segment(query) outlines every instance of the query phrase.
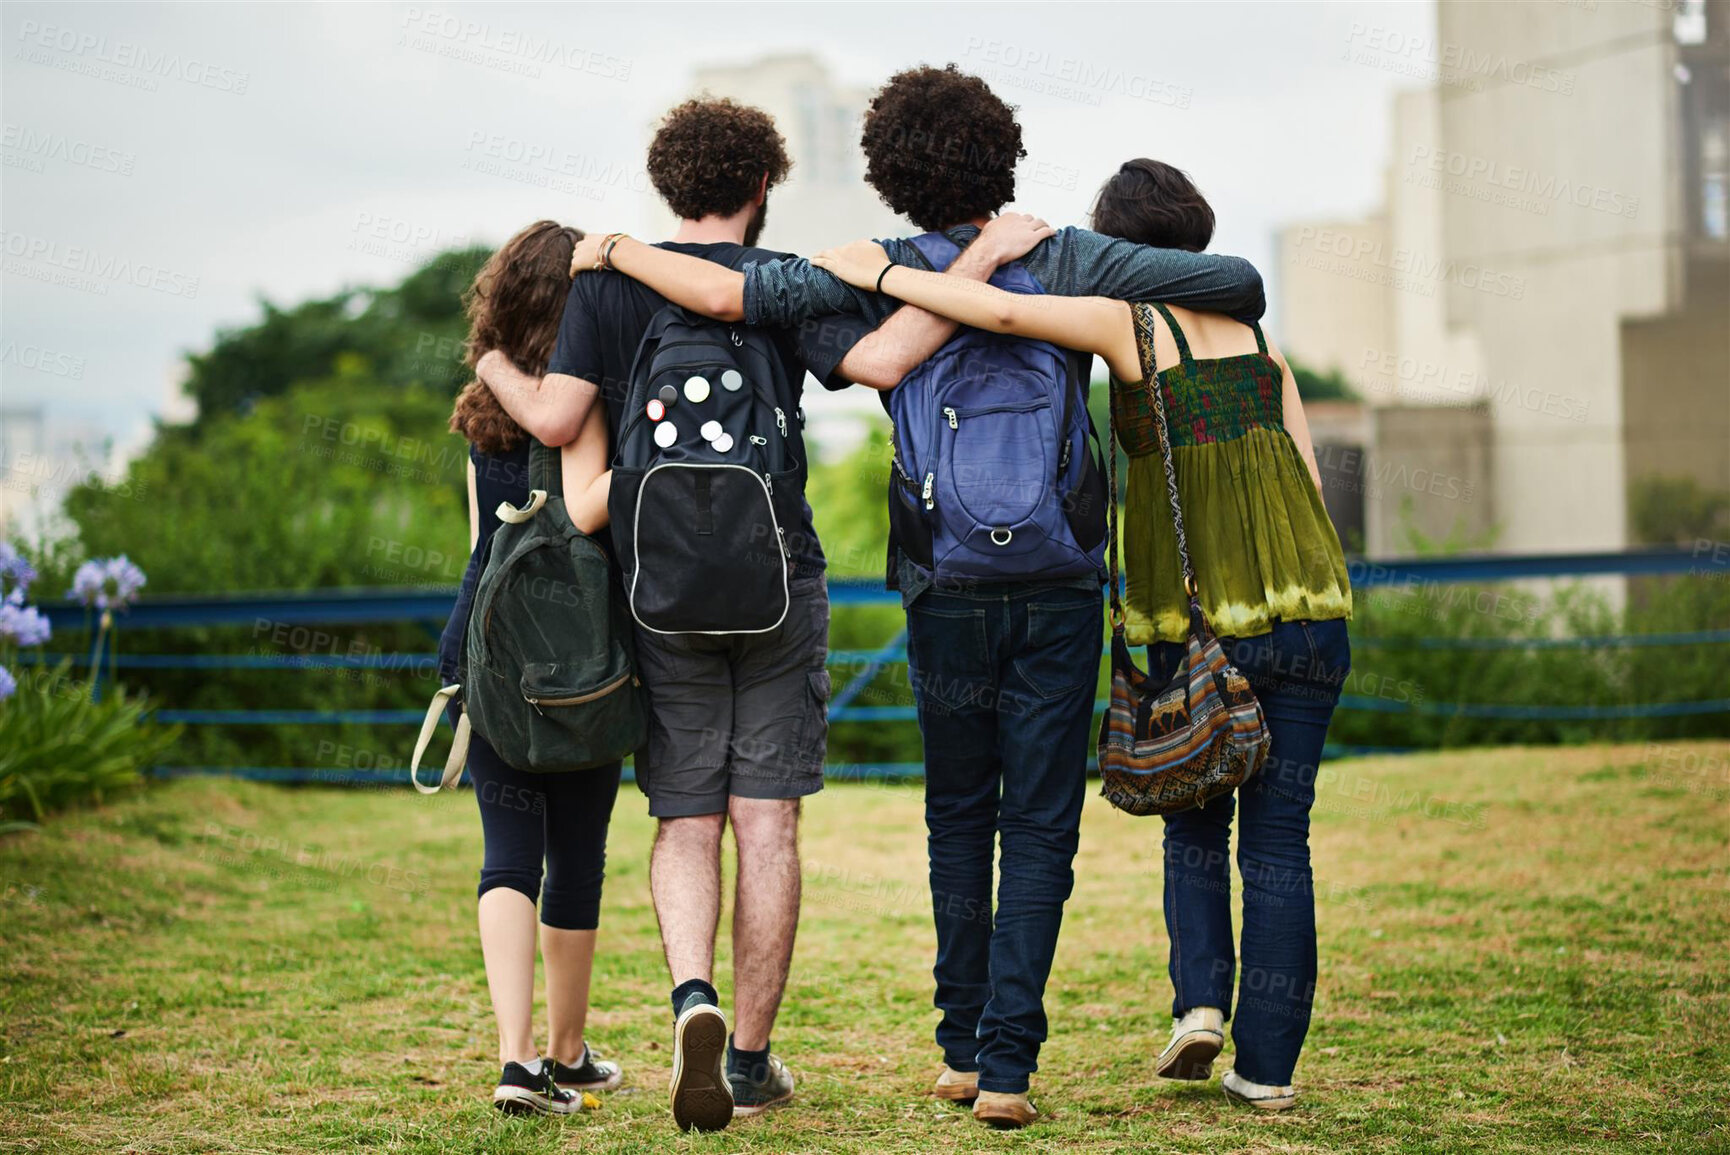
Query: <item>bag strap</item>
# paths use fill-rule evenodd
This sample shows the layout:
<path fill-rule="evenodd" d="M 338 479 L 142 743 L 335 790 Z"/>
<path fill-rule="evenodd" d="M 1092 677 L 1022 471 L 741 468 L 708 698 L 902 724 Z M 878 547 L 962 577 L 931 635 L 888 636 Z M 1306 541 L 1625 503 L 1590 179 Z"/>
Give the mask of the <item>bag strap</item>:
<path fill-rule="evenodd" d="M 532 518 L 545 504 L 549 494 L 542 487 L 530 490 L 530 501 L 519 509 L 508 502 L 501 502 L 494 513 L 501 522 L 508 524 L 521 524 Z"/>
<path fill-rule="evenodd" d="M 441 688 L 432 699 L 416 742 L 411 762 L 411 782 L 421 794 L 436 794 L 441 790 L 455 785 L 463 772 L 471 737 L 471 725 L 465 710 L 458 715 L 452 746 L 446 760 L 441 780 L 437 786 L 426 786 L 417 778 L 420 764 L 435 731 L 440 717 L 449 701 L 460 692 L 460 684 L 453 684 Z"/>
<path fill-rule="evenodd" d="M 561 451 L 547 446 L 538 440 L 531 438 L 529 456 L 529 485 L 532 490 L 539 490 L 551 496 L 563 496 Z"/>
<path fill-rule="evenodd" d="M 1147 304 L 1131 305 L 1145 386 L 1148 390 L 1160 444 L 1181 567 L 1193 619 L 1201 613 L 1195 576 L 1188 548 L 1179 494 L 1155 352 L 1152 311 Z M 1114 641 L 1122 640 L 1125 630 L 1125 618 L 1120 595 L 1117 520 L 1117 442 L 1114 406 L 1108 405 L 1108 555 L 1111 617 Z"/>
<path fill-rule="evenodd" d="M 1177 545 L 1185 586 L 1192 608 L 1199 607 L 1196 579 L 1188 546 L 1162 388 L 1158 379 L 1151 312 L 1143 305 L 1134 308 L 1138 345 L 1146 373 L 1145 384 L 1148 389 L 1162 456 Z M 1181 349 L 1187 348 L 1179 330 L 1173 321 L 1172 328 Z M 1170 314 L 1161 303 L 1156 307 L 1170 322 Z"/>

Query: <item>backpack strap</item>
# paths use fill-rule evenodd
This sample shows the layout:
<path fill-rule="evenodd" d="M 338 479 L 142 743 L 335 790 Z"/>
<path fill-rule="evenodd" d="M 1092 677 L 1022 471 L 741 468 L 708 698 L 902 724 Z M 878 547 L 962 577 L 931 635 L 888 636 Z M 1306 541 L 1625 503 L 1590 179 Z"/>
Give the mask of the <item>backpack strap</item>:
<path fill-rule="evenodd" d="M 501 502 L 495 511 L 495 515 L 501 522 L 509 524 L 521 524 L 529 520 L 544 506 L 549 493 L 543 488 L 531 489 L 529 502 L 521 508 L 512 505 L 508 502 Z"/>
<path fill-rule="evenodd" d="M 550 496 L 563 496 L 561 458 L 560 450 L 548 447 L 537 439 L 530 438 L 529 455 L 529 485 L 531 490 L 539 490 Z"/>
<path fill-rule="evenodd" d="M 471 737 L 471 726 L 466 712 L 460 712 L 455 725 L 455 735 L 438 786 L 427 786 L 418 779 L 418 771 L 441 715 L 452 698 L 460 693 L 461 687 L 458 683 L 440 688 L 432 699 L 416 742 L 411 762 L 411 780 L 417 791 L 423 794 L 435 794 L 456 784 L 463 772 Z"/>
<path fill-rule="evenodd" d="M 930 271 L 943 272 L 959 255 L 962 249 L 944 233 L 932 231 L 907 239 L 910 246 Z"/>
<path fill-rule="evenodd" d="M 1185 335 L 1166 305 L 1161 302 L 1150 302 L 1163 318 L 1174 338 L 1178 349 L 1181 362 L 1187 366 L 1195 362 Z M 1256 333 L 1260 341 L 1259 327 Z"/>

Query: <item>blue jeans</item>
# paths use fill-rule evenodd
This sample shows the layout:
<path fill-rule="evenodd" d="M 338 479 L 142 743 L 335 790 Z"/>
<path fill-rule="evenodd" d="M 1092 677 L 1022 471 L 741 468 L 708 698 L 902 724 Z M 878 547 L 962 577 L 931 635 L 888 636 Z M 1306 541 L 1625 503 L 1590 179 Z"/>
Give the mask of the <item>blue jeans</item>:
<path fill-rule="evenodd" d="M 979 1072 L 984 1091 L 1025 1092 L 1047 1029 L 1043 1000 L 1067 897 L 1071 894 L 1102 640 L 1102 601 L 1098 590 L 1017 584 L 968 595 L 928 591 L 908 607 L 909 670 L 924 742 L 930 879 L 937 941 L 935 1006 L 943 1013 L 935 1037 L 952 1069 Z M 1001 839 L 1001 875 L 994 912 L 992 897 L 994 843 Z"/>
<path fill-rule="evenodd" d="M 1345 621 L 1278 622 L 1271 632 L 1256 637 L 1221 640 L 1228 658 L 1252 683 L 1272 734 L 1271 754 L 1259 774 L 1235 793 L 1164 818 L 1164 910 L 1169 938 L 1175 1017 L 1201 1005 L 1219 1008 L 1232 1022 L 1235 1071 L 1250 1081 L 1279 1087 L 1290 1083 L 1309 1025 L 1317 975 L 1315 904 L 1308 840 L 1309 818 L 1326 732 L 1350 666 L 1350 645 Z M 1242 976 L 1235 983 L 1239 1001 L 1233 1018 L 1235 958 L 1230 903 L 1230 843 L 1234 808 L 1239 823 L 1237 859 L 1243 887 Z M 1149 647 L 1150 677 L 1168 678 L 1184 652 L 1181 644 L 1162 643 Z"/>

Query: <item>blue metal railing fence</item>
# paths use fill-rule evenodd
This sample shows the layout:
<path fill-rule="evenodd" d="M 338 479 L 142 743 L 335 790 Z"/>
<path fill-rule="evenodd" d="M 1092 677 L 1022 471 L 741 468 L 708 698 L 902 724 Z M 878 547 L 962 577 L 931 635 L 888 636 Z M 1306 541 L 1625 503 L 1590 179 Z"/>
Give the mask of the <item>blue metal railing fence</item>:
<path fill-rule="evenodd" d="M 450 615 L 455 587 L 410 589 L 366 588 L 147 599 L 130 608 L 122 620 L 128 631 L 248 625 L 335 626 L 422 623 L 430 633 Z M 1730 580 L 1730 550 L 1679 547 L 1636 551 L 1516 556 L 1459 556 L 1381 561 L 1354 560 L 1348 567 L 1354 590 L 1498 582 L 1523 579 L 1694 574 Z M 1346 693 L 1340 709 L 1480 718 L 1568 720 L 1668 717 L 1730 712 L 1730 697 L 1686 702 L 1551 706 L 1400 701 Z M 410 672 L 426 677 L 436 671 L 436 655 L 429 652 L 346 654 L 117 654 L 101 660 L 123 670 L 280 670 L 357 669 Z M 1697 631 L 1545 638 L 1487 637 L 1354 638 L 1355 647 L 1482 650 L 1560 648 L 1593 649 L 1730 643 L 1730 628 Z M 177 709 L 159 708 L 153 717 L 167 724 L 232 726 L 357 724 L 407 725 L 421 722 L 421 709 L 315 710 Z M 854 668 L 851 678 L 831 697 L 831 722 L 903 722 L 917 718 L 913 705 L 859 706 L 856 699 L 884 669 L 907 661 L 903 631 L 877 649 L 831 651 L 830 664 Z M 400 779 L 403 772 L 243 766 L 160 766 L 152 769 L 157 776 L 220 775 L 295 782 L 367 782 Z M 875 580 L 830 578 L 829 591 L 832 606 L 891 604 L 899 599 Z M 830 779 L 903 779 L 921 776 L 920 763 L 830 764 Z M 86 625 L 88 611 L 72 602 L 46 602 L 40 605 L 57 631 Z M 20 654 L 22 662 L 89 664 L 89 655 L 69 653 Z M 1341 747 L 1335 753 L 1394 752 L 1392 747 Z"/>

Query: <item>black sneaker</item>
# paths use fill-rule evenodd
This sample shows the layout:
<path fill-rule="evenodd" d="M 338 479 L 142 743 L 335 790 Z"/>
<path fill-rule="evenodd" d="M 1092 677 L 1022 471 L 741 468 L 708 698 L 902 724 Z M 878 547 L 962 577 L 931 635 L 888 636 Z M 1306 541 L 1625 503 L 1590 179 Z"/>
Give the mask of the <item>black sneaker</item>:
<path fill-rule="evenodd" d="M 601 1059 L 595 1056 L 586 1044 L 578 1063 L 572 1067 L 553 1060 L 553 1075 L 555 1083 L 562 1089 L 578 1092 L 613 1091 L 622 1084 L 622 1071 L 617 1063 Z"/>
<path fill-rule="evenodd" d="M 728 1031 L 725 1016 L 719 1008 L 700 995 L 694 995 L 687 1000 L 676 1021 L 672 1073 L 670 1088 L 674 1121 L 681 1129 L 711 1131 L 725 1128 L 734 1115 L 734 1101 L 725 1067 Z"/>
<path fill-rule="evenodd" d="M 758 1064 L 745 1071 L 729 1071 L 728 1077 L 732 1092 L 734 1117 L 751 1117 L 785 1104 L 793 1098 L 795 1079 L 779 1058 L 771 1054 L 766 1064 Z"/>
<path fill-rule="evenodd" d="M 570 1114 L 584 1109 L 582 1093 L 562 1090 L 554 1081 L 549 1062 L 543 1061 L 540 1073 L 534 1074 L 521 1064 L 514 1062 L 506 1063 L 493 1096 L 494 1107 L 508 1114 Z"/>

